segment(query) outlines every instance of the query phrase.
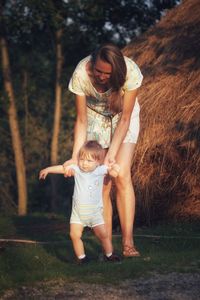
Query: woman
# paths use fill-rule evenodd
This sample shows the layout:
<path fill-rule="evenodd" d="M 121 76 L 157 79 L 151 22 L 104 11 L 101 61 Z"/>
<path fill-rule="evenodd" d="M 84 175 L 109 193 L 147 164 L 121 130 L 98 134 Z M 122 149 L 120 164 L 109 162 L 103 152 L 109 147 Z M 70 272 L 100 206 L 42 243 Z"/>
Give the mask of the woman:
<path fill-rule="evenodd" d="M 136 144 L 139 132 L 139 112 L 140 108 L 137 99 L 137 92 L 142 82 L 143 77 L 137 65 L 129 57 L 124 57 L 120 50 L 117 46 L 110 44 L 105 44 L 96 50 L 92 55 L 87 57 L 80 61 L 73 74 L 69 84 L 69 90 L 76 95 L 76 106 L 77 116 L 74 131 L 74 144 L 72 158 L 64 164 L 64 168 L 73 163 L 77 163 L 77 159 L 79 150 L 86 140 L 97 140 L 105 150 L 106 154 L 104 164 L 111 163 L 116 161 L 120 166 L 119 176 L 115 180 L 117 196 L 117 206 L 122 232 L 122 239 L 123 255 L 126 257 L 140 256 L 133 243 L 133 227 L 135 211 L 135 198 L 131 175 L 131 168 L 134 149 Z M 112 238 L 112 206 L 110 198 L 111 180 L 106 180 L 103 193 L 104 203 L 104 215 L 110 239 Z M 65 176 L 71 176 L 70 171 L 68 169 Z"/>

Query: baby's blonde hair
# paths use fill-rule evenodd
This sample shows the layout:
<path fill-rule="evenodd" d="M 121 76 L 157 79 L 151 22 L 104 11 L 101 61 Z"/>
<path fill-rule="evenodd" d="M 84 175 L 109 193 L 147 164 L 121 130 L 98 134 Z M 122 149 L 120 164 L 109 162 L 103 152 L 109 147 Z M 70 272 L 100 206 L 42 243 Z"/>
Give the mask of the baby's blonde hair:
<path fill-rule="evenodd" d="M 79 151 L 79 158 L 87 157 L 89 156 L 93 158 L 93 159 L 97 161 L 102 162 L 104 157 L 104 151 L 101 145 L 95 140 L 91 140 L 84 143 L 84 144 Z"/>

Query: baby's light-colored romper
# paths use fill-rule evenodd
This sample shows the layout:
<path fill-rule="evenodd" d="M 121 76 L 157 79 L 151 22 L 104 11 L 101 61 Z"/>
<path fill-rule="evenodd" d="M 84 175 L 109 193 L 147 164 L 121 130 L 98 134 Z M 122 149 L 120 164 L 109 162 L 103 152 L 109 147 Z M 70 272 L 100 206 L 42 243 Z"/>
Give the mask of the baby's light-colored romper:
<path fill-rule="evenodd" d="M 72 208 L 72 212 L 70 220 L 70 223 L 74 223 L 84 225 L 82 226 L 94 227 L 98 225 L 104 224 L 103 213 L 103 202 L 102 195 L 104 175 L 107 174 L 107 170 L 108 170 L 107 166 L 103 165 L 97 167 L 94 171 L 90 172 L 85 172 L 81 171 L 77 165 L 71 165 L 70 168 L 74 170 L 74 175 L 75 183 L 73 197 Z"/>

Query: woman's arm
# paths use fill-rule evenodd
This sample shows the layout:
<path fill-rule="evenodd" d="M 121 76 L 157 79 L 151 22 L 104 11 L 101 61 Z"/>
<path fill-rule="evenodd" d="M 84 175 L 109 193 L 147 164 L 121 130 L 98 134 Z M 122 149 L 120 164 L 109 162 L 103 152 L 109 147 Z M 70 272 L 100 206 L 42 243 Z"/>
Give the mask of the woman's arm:
<path fill-rule="evenodd" d="M 137 89 L 129 91 L 125 91 L 123 102 L 123 105 L 121 117 L 115 131 L 112 139 L 111 144 L 105 158 L 105 163 L 110 162 L 114 162 L 115 158 L 120 146 L 124 139 L 129 128 L 131 115 L 133 110 L 136 98 L 138 89 Z"/>
<path fill-rule="evenodd" d="M 87 113 L 86 98 L 87 97 L 83 96 L 76 95 L 76 112 L 77 114 L 76 121 L 74 129 L 74 144 L 73 148 L 72 159 L 76 160 L 77 162 L 78 157 L 78 153 L 80 149 L 86 140 L 87 124 Z"/>
<path fill-rule="evenodd" d="M 72 158 L 64 163 L 64 168 L 67 172 L 64 172 L 65 176 L 72 176 L 70 170 L 66 167 L 72 164 L 77 164 L 78 157 L 78 153 L 80 149 L 84 143 L 86 139 L 87 125 L 87 113 L 86 98 L 87 97 L 83 96 L 76 95 L 76 115 L 77 113 L 74 129 L 74 142 L 72 154 Z"/>

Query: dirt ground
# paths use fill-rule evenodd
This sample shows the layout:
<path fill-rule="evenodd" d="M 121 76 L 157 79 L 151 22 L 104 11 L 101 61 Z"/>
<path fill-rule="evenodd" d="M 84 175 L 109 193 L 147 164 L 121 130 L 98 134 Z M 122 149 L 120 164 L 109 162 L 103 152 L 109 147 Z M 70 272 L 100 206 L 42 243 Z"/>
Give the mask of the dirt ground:
<path fill-rule="evenodd" d="M 3 300 L 8 299 L 27 300 L 35 299 L 39 300 L 68 299 L 97 300 L 113 300 L 117 299 L 148 300 L 196 300 L 200 299 L 200 274 L 181 273 L 160 274 L 156 273 L 152 273 L 150 277 L 146 278 L 141 278 L 134 280 L 127 280 L 121 283 L 116 286 L 112 285 L 88 284 L 84 283 L 73 283 L 63 280 L 58 280 L 39 283 L 33 287 L 25 286 L 15 290 L 7 290 L 1 298 Z"/>

